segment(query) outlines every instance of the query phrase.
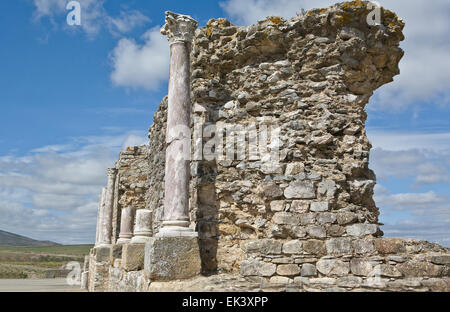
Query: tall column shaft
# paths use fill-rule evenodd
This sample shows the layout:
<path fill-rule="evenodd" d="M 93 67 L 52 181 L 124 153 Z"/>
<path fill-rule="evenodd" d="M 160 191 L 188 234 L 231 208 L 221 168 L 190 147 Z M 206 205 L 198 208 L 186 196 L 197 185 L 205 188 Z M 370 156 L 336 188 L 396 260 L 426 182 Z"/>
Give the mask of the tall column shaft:
<path fill-rule="evenodd" d="M 100 235 L 100 245 L 110 245 L 112 236 L 112 223 L 113 211 L 114 189 L 114 185 L 117 172 L 116 168 L 108 168 L 107 171 L 108 180 L 107 184 L 102 216 L 102 223 Z"/>
<path fill-rule="evenodd" d="M 167 131 L 166 136 L 167 137 L 165 177 L 164 221 L 185 221 L 189 222 L 189 217 L 188 213 L 190 166 L 189 159 L 186 154 L 187 148 L 190 144 L 190 132 L 186 131 L 190 128 L 190 72 L 189 49 L 186 43 L 182 42 L 176 42 L 171 45 L 170 72 L 168 103 Z"/>
<path fill-rule="evenodd" d="M 100 244 L 100 238 L 102 230 L 102 226 L 103 220 L 102 221 L 103 216 L 103 212 L 104 202 L 106 194 L 106 187 L 102 188 L 102 194 L 100 195 L 98 208 L 97 221 L 96 234 L 96 238 L 95 245 L 98 246 L 96 245 Z"/>
<path fill-rule="evenodd" d="M 166 12 L 166 23 L 161 30 L 162 34 L 167 35 L 170 43 L 170 69 L 168 99 L 168 109 L 166 139 L 165 189 L 163 221 L 161 232 L 170 231 L 189 231 L 189 191 L 190 169 L 190 144 L 191 140 L 190 125 L 191 102 L 190 97 L 190 49 L 195 30 L 198 23 L 189 16 Z"/>

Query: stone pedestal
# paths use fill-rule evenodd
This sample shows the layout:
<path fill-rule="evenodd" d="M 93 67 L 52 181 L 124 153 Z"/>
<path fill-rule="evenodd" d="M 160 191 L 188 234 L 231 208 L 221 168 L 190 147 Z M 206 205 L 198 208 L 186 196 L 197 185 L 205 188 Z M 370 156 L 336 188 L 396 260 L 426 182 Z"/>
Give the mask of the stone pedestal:
<path fill-rule="evenodd" d="M 136 244 L 145 244 L 152 235 L 152 231 L 151 227 L 152 223 L 152 211 L 145 209 L 140 209 L 136 211 L 136 219 L 133 238 L 131 239 L 131 243 Z"/>
<path fill-rule="evenodd" d="M 123 245 L 122 254 L 122 259 L 121 263 L 122 267 L 125 271 L 138 271 L 144 269 L 145 244 L 137 244 L 131 243 L 133 244 L 127 244 Z"/>
<path fill-rule="evenodd" d="M 122 209 L 121 216 L 121 221 L 119 238 L 117 242 L 117 244 L 125 244 L 130 242 L 133 235 L 134 212 L 134 207 L 130 206 L 131 207 L 124 208 Z"/>
<path fill-rule="evenodd" d="M 146 277 L 153 281 L 166 281 L 184 279 L 188 279 L 197 276 L 201 273 L 201 262 L 197 236 L 180 236 L 178 237 L 156 237 L 149 240 L 145 247 L 145 254 L 144 269 Z"/>

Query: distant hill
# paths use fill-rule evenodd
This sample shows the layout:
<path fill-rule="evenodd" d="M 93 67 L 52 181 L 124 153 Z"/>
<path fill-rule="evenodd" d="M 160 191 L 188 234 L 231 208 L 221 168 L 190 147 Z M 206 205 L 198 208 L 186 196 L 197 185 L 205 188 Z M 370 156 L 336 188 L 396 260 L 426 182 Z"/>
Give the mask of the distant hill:
<path fill-rule="evenodd" d="M 54 242 L 48 241 L 40 241 L 36 240 L 23 236 L 0 230 L 0 246 L 18 246 L 31 247 L 52 246 L 56 246 L 61 245 Z"/>

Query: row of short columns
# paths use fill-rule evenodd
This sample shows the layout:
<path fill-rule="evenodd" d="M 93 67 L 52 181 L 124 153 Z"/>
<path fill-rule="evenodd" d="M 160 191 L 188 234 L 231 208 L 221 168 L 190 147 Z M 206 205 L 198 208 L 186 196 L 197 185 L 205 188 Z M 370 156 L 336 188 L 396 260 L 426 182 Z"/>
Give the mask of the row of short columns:
<path fill-rule="evenodd" d="M 148 238 L 152 236 L 151 221 L 151 211 L 146 209 L 140 209 L 136 211 L 132 205 L 128 207 L 122 208 L 121 213 L 120 232 L 117 244 L 136 243 L 145 243 Z M 95 247 L 103 247 L 110 246 L 113 240 L 112 225 L 112 220 L 114 204 L 114 187 L 117 176 L 117 169 L 113 168 L 109 168 L 107 171 L 108 181 L 106 187 L 102 189 L 102 194 L 99 202 L 97 222 L 96 242 Z"/>

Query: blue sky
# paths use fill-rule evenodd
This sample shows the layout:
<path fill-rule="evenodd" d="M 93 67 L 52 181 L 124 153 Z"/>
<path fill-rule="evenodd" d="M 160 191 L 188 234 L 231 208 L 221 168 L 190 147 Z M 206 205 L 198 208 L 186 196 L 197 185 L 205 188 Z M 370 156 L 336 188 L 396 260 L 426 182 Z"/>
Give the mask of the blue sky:
<path fill-rule="evenodd" d="M 41 239 L 47 239 L 65 243 L 90 243 L 94 240 L 98 195 L 105 182 L 105 169 L 113 165 L 119 151 L 127 146 L 146 143 L 146 135 L 158 104 L 167 91 L 168 63 L 168 42 L 158 32 L 164 21 L 164 11 L 169 10 L 191 15 L 204 27 L 209 18 L 226 17 L 237 25 L 251 24 L 269 15 L 279 15 L 288 18 L 303 8 L 325 7 L 335 2 L 326 0 L 292 0 L 154 1 L 144 0 L 122 1 L 80 0 L 82 11 L 82 26 L 73 27 L 66 24 L 66 0 L 18 0 L 0 2 L 0 33 L 4 43 L 0 47 L 0 214 L 0 229 Z M 383 228 L 387 236 L 422 238 L 450 246 L 450 125 L 450 42 L 448 38 L 450 0 L 427 1 L 387 0 L 378 2 L 397 13 L 406 23 L 404 48 L 405 56 L 400 64 L 401 72 L 394 82 L 379 89 L 368 104 L 367 132 L 374 148 L 371 155 L 371 165 L 378 177 L 375 198 L 381 212 L 380 221 L 386 224 Z"/>

